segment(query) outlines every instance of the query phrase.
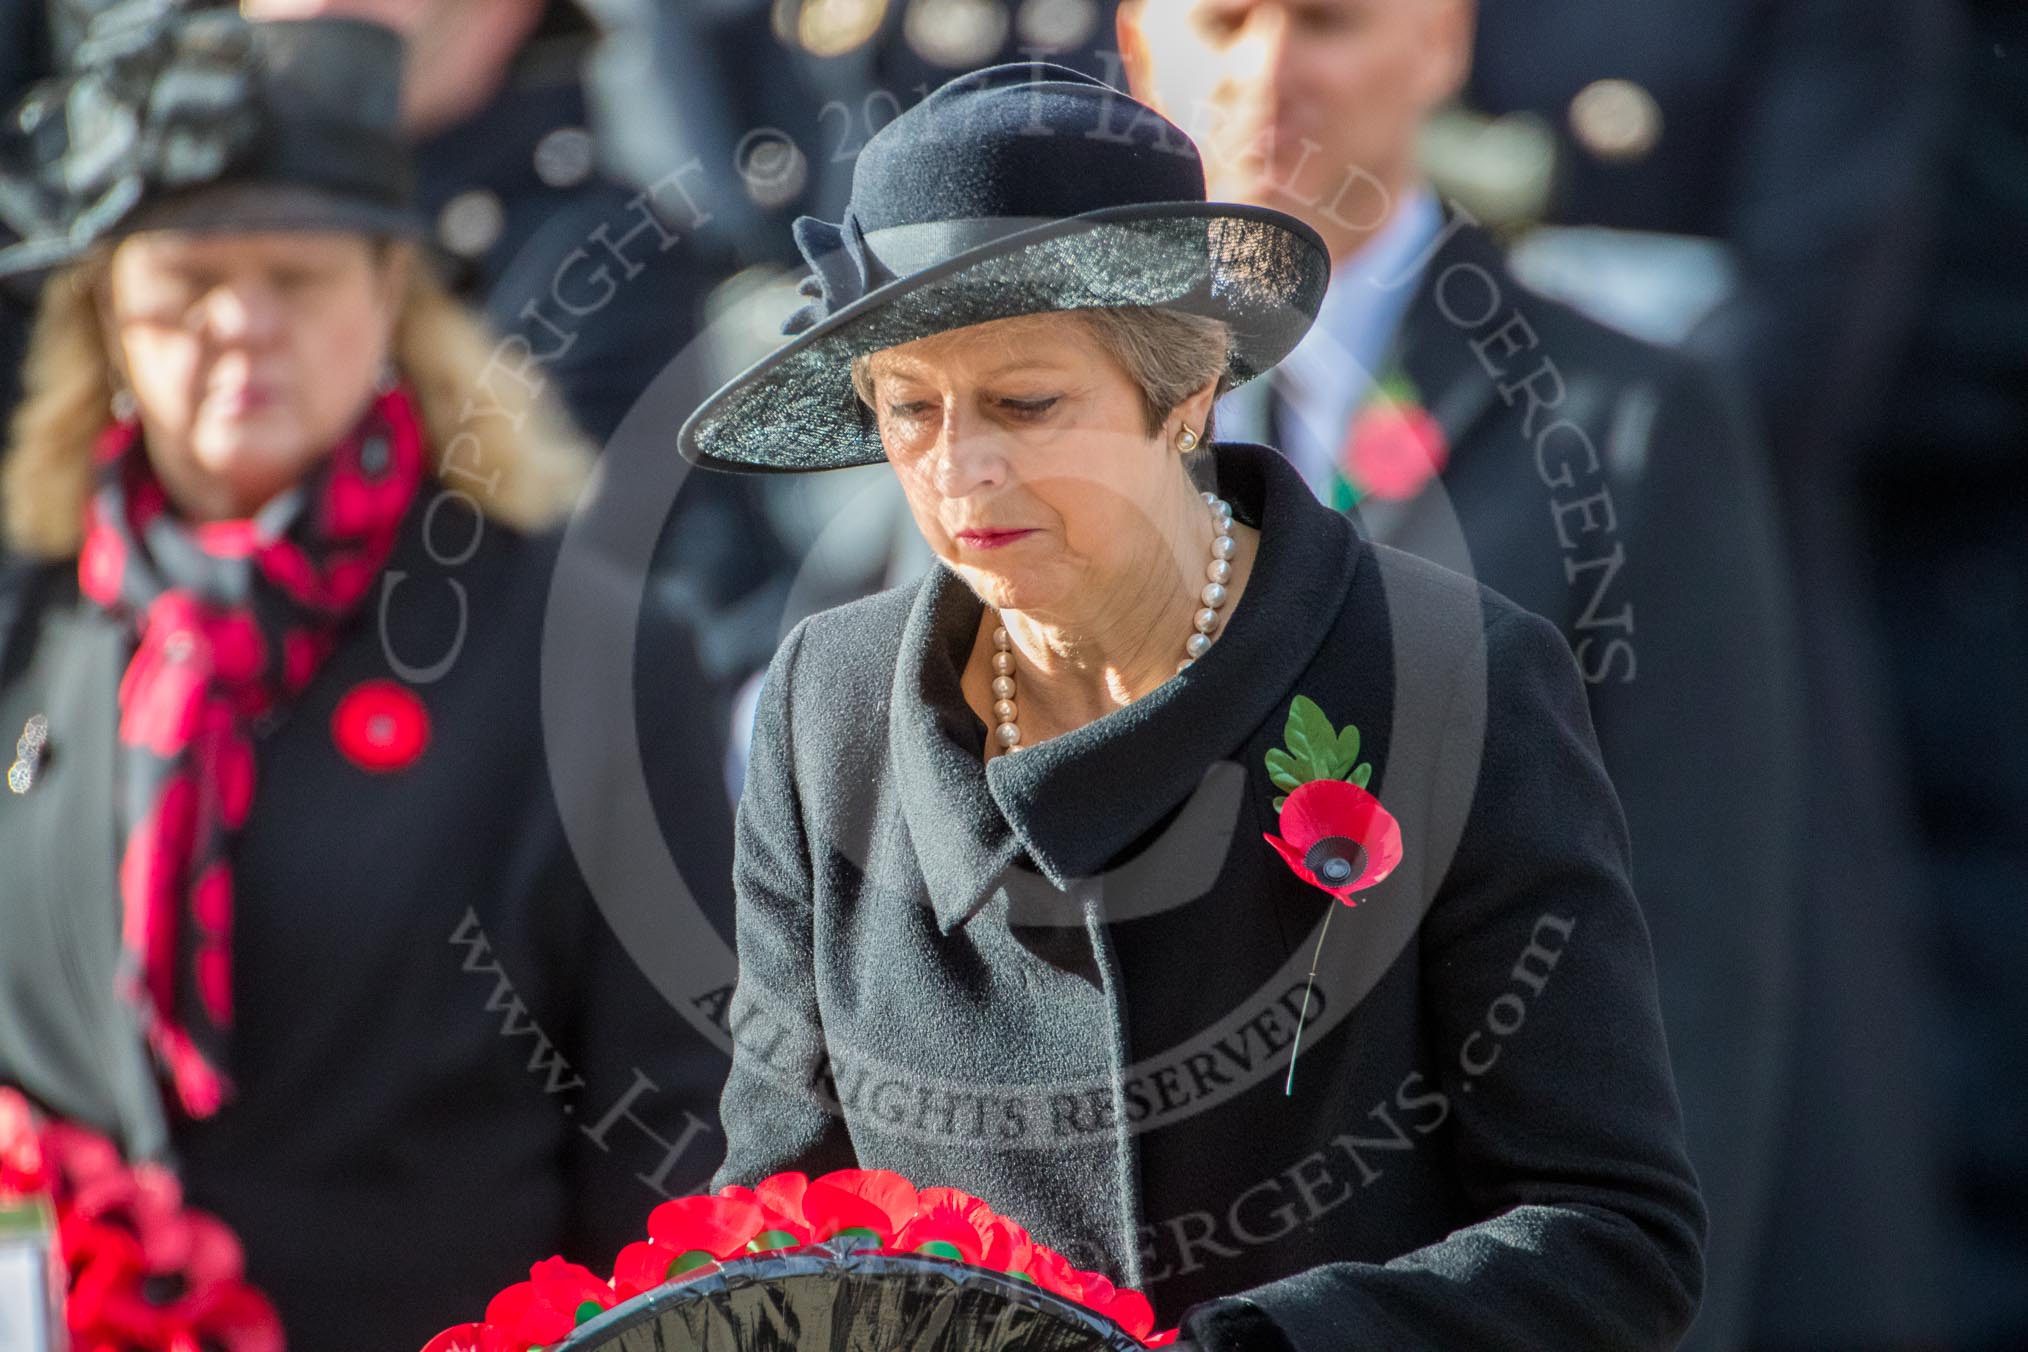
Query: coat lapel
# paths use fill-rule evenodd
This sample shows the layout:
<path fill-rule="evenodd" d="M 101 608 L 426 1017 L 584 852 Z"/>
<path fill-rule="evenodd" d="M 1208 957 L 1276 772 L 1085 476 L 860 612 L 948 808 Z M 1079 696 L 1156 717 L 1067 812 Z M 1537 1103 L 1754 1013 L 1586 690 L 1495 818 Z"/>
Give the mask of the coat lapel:
<path fill-rule="evenodd" d="M 1454 464 L 1480 425 L 1498 404 L 1497 391 L 1471 346 L 1484 330 L 1496 327 L 1509 312 L 1515 285 L 1494 242 L 1478 228 L 1450 218 L 1424 269 L 1383 368 L 1406 376 L 1418 391 L 1424 408 L 1437 421 Z M 1400 503 L 1366 497 L 1357 509 L 1364 535 L 1384 543 L 1398 542 L 1412 533 L 1431 537 L 1426 518 L 1432 510 L 1443 510 L 1442 494 L 1426 492 Z M 1453 316 L 1462 309 L 1464 319 L 1490 295 L 1499 300 L 1491 318 L 1480 324 L 1462 324 Z M 1456 554 L 1442 553 L 1436 561 L 1470 574 L 1470 557 L 1459 540 Z M 1438 530 L 1432 538 L 1447 539 L 1457 532 Z"/>

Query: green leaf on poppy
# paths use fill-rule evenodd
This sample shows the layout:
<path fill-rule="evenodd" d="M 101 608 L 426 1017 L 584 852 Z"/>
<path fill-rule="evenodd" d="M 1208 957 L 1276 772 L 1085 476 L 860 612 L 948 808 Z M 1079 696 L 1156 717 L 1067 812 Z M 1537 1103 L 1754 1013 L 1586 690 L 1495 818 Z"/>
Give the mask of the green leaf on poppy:
<path fill-rule="evenodd" d="M 1334 746 L 1334 760 L 1331 778 L 1344 778 L 1358 761 L 1361 737 L 1356 725 L 1349 724 L 1337 733 Z"/>
<path fill-rule="evenodd" d="M 1296 761 L 1286 751 L 1274 747 L 1266 752 L 1266 764 L 1271 780 L 1276 786 L 1291 792 L 1305 782 L 1299 771 Z"/>
<path fill-rule="evenodd" d="M 1279 796 L 1274 799 L 1272 804 L 1273 810 L 1279 813 L 1283 808 L 1287 800 L 1287 796 Z"/>
<path fill-rule="evenodd" d="M 1332 778 L 1332 762 L 1338 731 L 1316 703 L 1305 696 L 1299 695 L 1293 700 L 1285 732 L 1285 740 L 1296 761 L 1306 769 L 1305 780 Z"/>
<path fill-rule="evenodd" d="M 1417 384 L 1403 372 L 1394 370 L 1377 383 L 1369 402 L 1384 401 L 1388 404 L 1421 408 L 1423 401 Z"/>
<path fill-rule="evenodd" d="M 1349 777 L 1349 782 L 1362 789 L 1367 788 L 1372 772 L 1372 767 L 1370 763 L 1363 763 L 1354 770 Z"/>
<path fill-rule="evenodd" d="M 798 1242 L 792 1234 L 778 1230 L 765 1230 L 749 1241 L 747 1247 L 750 1252 L 760 1253 L 778 1249 L 794 1247 Z"/>
<path fill-rule="evenodd" d="M 594 1300 L 587 1300 L 582 1302 L 575 1312 L 574 1319 L 575 1324 L 580 1325 L 584 1324 L 604 1313 L 604 1307 Z"/>
<path fill-rule="evenodd" d="M 1018 1280 L 1032 1284 L 1036 1284 L 1035 1279 L 1025 1271 L 1016 1269 L 1010 1269 L 1006 1275 Z"/>
<path fill-rule="evenodd" d="M 665 1272 L 666 1278 L 673 1279 L 711 1265 L 718 1260 L 706 1250 L 692 1249 L 681 1254 L 669 1263 Z"/>
<path fill-rule="evenodd" d="M 963 1261 L 963 1255 L 956 1245 L 944 1240 L 930 1240 L 918 1246 L 917 1252 L 953 1261 Z"/>

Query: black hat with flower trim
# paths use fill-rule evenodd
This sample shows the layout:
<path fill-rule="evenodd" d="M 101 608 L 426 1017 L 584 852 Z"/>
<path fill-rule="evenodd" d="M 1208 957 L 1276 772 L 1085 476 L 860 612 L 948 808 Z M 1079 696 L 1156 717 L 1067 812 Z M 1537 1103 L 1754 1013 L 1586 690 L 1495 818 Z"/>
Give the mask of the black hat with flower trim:
<path fill-rule="evenodd" d="M 1234 387 L 1270 369 L 1296 345 L 1315 318 L 1331 273 L 1328 250 L 1313 230 L 1289 214 L 1253 206 L 1208 202 L 1200 153 L 1181 129 L 1116 89 L 1070 68 L 1039 62 L 995 66 L 953 79 L 880 130 L 860 150 L 843 222 L 798 218 L 794 238 L 813 271 L 802 287 L 811 300 L 783 326 L 793 339 L 712 394 L 679 430 L 679 450 L 693 463 L 735 472 L 808 471 L 881 462 L 884 457 L 874 419 L 853 388 L 849 366 L 856 357 L 933 334 L 1005 317 L 1103 307 L 1163 307 L 1220 319 L 1231 327 L 1227 382 Z"/>
<path fill-rule="evenodd" d="M 38 274 L 75 260 L 94 246 L 142 230 L 344 230 L 379 236 L 417 234 L 422 223 L 413 206 L 414 171 L 399 125 L 403 40 L 391 29 L 359 19 L 246 20 L 233 10 L 180 8 L 166 0 L 128 0 L 98 14 L 65 73 L 34 87 L 0 128 L 0 221 L 19 238 L 0 252 L 0 277 Z"/>

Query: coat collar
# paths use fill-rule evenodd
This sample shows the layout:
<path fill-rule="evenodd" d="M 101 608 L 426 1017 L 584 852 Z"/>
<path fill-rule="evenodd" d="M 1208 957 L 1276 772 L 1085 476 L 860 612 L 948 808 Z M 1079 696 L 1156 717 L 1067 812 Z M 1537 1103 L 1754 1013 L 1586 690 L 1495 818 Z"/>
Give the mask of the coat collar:
<path fill-rule="evenodd" d="M 924 580 L 904 626 L 889 712 L 890 752 L 899 800 L 942 932 L 951 933 L 1002 892 L 1063 906 L 1060 894 L 1081 890 L 1147 835 L 1282 707 L 1338 617 L 1356 572 L 1369 554 L 1343 517 L 1318 503 L 1296 471 L 1277 453 L 1253 444 L 1220 444 L 1214 448 L 1218 485 L 1239 519 L 1260 529 L 1260 545 L 1249 584 L 1212 651 L 1189 670 L 1128 707 L 1020 753 L 983 762 L 986 729 L 963 701 L 959 676 L 984 607 L 958 577 L 940 565 Z"/>

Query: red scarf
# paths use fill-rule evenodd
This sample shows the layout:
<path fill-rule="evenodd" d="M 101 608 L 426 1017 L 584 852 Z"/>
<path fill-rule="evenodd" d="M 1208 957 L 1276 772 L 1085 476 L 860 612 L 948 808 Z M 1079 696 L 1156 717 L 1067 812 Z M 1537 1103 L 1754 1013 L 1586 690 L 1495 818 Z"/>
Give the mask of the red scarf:
<path fill-rule="evenodd" d="M 124 919 L 123 992 L 137 1004 L 148 1039 L 191 1117 L 210 1117 L 232 1092 L 226 1071 L 232 1021 L 232 838 L 246 822 L 255 790 L 254 727 L 296 698 L 335 647 L 344 624 L 364 600 L 388 559 L 427 469 L 423 436 L 408 392 L 399 387 L 376 400 L 356 427 L 301 484 L 250 519 L 191 525 L 171 511 L 133 419 L 110 426 L 95 450 L 96 477 L 78 569 L 84 595 L 131 623 L 138 643 L 120 687 L 120 888 Z"/>

